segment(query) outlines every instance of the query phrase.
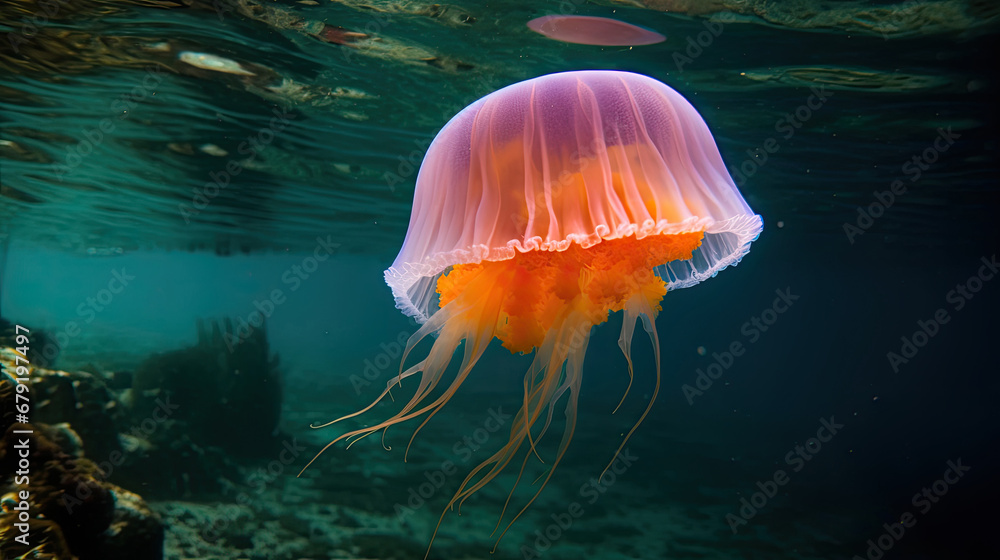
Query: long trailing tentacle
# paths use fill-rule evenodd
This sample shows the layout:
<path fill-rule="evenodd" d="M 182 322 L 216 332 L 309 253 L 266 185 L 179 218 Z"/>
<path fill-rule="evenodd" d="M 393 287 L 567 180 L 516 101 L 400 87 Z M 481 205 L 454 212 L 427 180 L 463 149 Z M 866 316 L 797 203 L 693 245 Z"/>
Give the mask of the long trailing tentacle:
<path fill-rule="evenodd" d="M 582 365 L 591 326 L 584 316 L 567 309 L 557 322 L 559 326 L 546 337 L 546 342 L 538 350 L 526 378 L 525 402 L 512 423 L 509 440 L 506 445 L 476 467 L 469 473 L 442 512 L 431 539 L 432 543 L 446 514 L 456 505 L 460 509 L 465 500 L 496 478 L 514 458 L 525 440 L 538 442 L 549 428 L 555 405 L 564 394 L 570 393 L 568 408 L 574 408 L 572 415 L 567 411 L 567 426 L 568 432 L 564 432 L 558 455 L 548 470 L 544 481 L 535 493 L 536 498 L 552 475 L 572 437 L 571 424 L 575 424 L 575 406 L 582 370 Z M 537 457 L 537 450 L 531 448 L 524 457 L 515 482 L 509 493 L 494 532 L 498 530 L 510 501 L 523 475 L 528 460 L 533 454 Z M 546 422 L 536 436 L 532 436 L 532 430 L 545 412 Z M 531 499 L 518 513 L 514 519 L 520 516 L 535 499 Z M 510 527 L 513 521 L 504 530 L 504 534 Z"/>
<path fill-rule="evenodd" d="M 505 448 L 486 461 L 482 466 L 499 462 L 501 457 L 506 457 L 505 466 L 516 453 L 521 441 L 532 438 L 531 431 L 544 409 L 548 410 L 547 421 L 534 440 L 538 441 L 548 429 L 555 403 L 571 387 L 568 380 L 569 374 L 563 375 L 563 365 L 566 361 L 571 345 L 561 342 L 567 338 L 565 331 L 575 332 L 579 325 L 575 324 L 572 329 L 567 327 L 566 322 L 553 336 L 555 344 L 543 347 L 536 355 L 535 361 L 547 364 L 541 369 L 544 373 L 540 381 L 528 391 L 529 396 L 527 406 L 517 413 L 511 431 L 511 440 L 518 439 L 518 447 Z M 503 467 L 498 464 L 484 477 L 468 488 L 463 484 L 455 495 L 455 499 L 460 500 L 459 504 L 480 489 L 501 472 Z M 576 350 L 585 352 L 586 343 Z M 466 479 L 466 483 L 474 479 L 471 475 Z"/>
<path fill-rule="evenodd" d="M 424 362 L 420 362 L 392 379 L 387 385 L 386 389 L 369 405 L 355 412 L 322 424 L 310 424 L 310 428 L 315 429 L 320 429 L 350 418 L 358 416 L 366 412 L 378 404 L 390 391 L 392 387 L 397 381 L 423 371 Z"/>
<path fill-rule="evenodd" d="M 463 380 L 467 377 L 486 349 L 493 337 L 492 331 L 483 330 L 476 337 L 466 337 L 466 348 L 459 374 L 450 388 L 436 402 L 446 403 L 457 389 Z M 407 451 L 404 455 L 404 463 L 410 447 L 419 432 L 441 408 L 437 405 L 414 431 L 407 446 Z M 486 315 L 493 315 L 491 323 L 496 323 L 496 317 L 499 313 L 499 302 L 496 306 L 492 306 L 486 311 Z M 491 317 L 487 316 L 480 319 L 484 321 L 489 321 Z"/>
<path fill-rule="evenodd" d="M 583 358 L 586 348 L 586 340 L 579 351 L 568 352 L 566 363 L 566 381 L 569 386 L 569 399 L 565 411 L 566 421 L 565 430 L 556 456 L 551 467 L 537 490 L 521 509 L 511 520 L 497 539 L 491 553 L 495 553 L 497 548 L 506 533 L 534 502 L 538 497 L 556 470 L 566 452 L 575 432 L 577 413 L 577 404 L 582 377 Z"/>
<path fill-rule="evenodd" d="M 631 343 L 633 336 L 636 323 L 638 319 L 633 308 L 626 306 L 623 312 L 623 321 L 622 330 L 619 339 L 618 344 L 626 359 L 628 368 L 629 382 L 621 399 L 612 414 L 616 413 L 624 402 L 631 388 L 634 378 L 634 371 L 633 362 L 631 356 Z"/>
<path fill-rule="evenodd" d="M 439 409 L 456 392 L 488 345 L 494 334 L 492 329 L 481 329 L 479 325 L 495 325 L 505 292 L 491 284 L 494 279 L 482 275 L 470 284 L 469 296 L 452 302 L 435 314 L 411 336 L 403 353 L 399 374 L 388 383 L 386 389 L 368 406 L 356 412 L 327 423 L 313 426 L 319 428 L 357 416 L 372 409 L 388 394 L 393 385 L 416 373 L 422 373 L 419 384 L 409 402 L 398 412 L 388 419 L 372 426 L 346 432 L 324 446 L 300 472 L 298 477 L 329 448 L 340 441 L 353 438 L 352 444 L 367 436 L 391 426 Z M 445 393 L 426 406 L 415 410 L 437 387 L 458 345 L 469 338 L 473 338 L 475 342 L 467 345 L 466 354 L 459 372 Z M 406 370 L 401 370 L 410 352 L 422 339 L 435 332 L 440 333 L 426 359 Z"/>
<path fill-rule="evenodd" d="M 655 325 L 655 319 L 657 312 L 640 293 L 629 299 L 626 305 L 626 318 L 630 314 L 639 316 L 652 344 L 655 361 L 655 386 L 646 408 L 640 417 L 623 439 L 611 460 L 602 472 L 601 477 L 605 474 L 619 456 L 632 435 L 638 428 L 651 410 L 658 395 L 661 382 L 661 361 L 659 340 Z"/>

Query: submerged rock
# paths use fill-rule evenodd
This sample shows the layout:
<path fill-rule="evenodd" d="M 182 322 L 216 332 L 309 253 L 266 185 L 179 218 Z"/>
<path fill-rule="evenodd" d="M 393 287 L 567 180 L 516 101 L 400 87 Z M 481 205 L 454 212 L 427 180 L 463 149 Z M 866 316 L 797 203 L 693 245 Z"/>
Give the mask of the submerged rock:
<path fill-rule="evenodd" d="M 84 457 L 81 438 L 66 424 L 52 426 L 42 423 L 14 423 L 12 416 L 4 415 L 0 421 L 0 430 L 3 434 L 0 446 L 0 500 L 3 506 L 0 512 L 0 558 L 34 557 L 67 560 L 158 560 L 162 558 L 164 528 L 157 515 L 148 508 L 140 497 L 104 481 L 102 472 L 95 463 Z M 0 400 L 13 403 L 17 382 L 0 378 Z M 14 538 L 23 532 L 14 523 L 23 523 L 22 513 L 26 505 L 30 538 L 28 547 Z M 32 370 L 31 377 L 45 372 Z M 25 458 L 28 469 L 22 469 Z"/>
<path fill-rule="evenodd" d="M 104 558 L 111 559 L 149 558 L 150 559 L 163 559 L 164 527 L 158 516 L 139 495 L 111 484 L 115 498 L 115 507 L 111 523 L 104 533 L 108 538 L 103 541 L 101 549 Z"/>
<path fill-rule="evenodd" d="M 215 322 L 198 324 L 198 343 L 191 347 L 151 356 L 136 368 L 131 391 L 131 416 L 133 422 L 155 422 L 169 413 L 169 421 L 180 423 L 161 431 L 153 440 L 173 441 L 182 434 L 190 436 L 192 442 L 199 446 L 211 446 L 242 456 L 266 456 L 277 443 L 277 428 L 282 403 L 282 381 L 277 359 L 270 356 L 264 325 L 254 327 L 244 324 L 242 329 L 229 319 Z"/>
<path fill-rule="evenodd" d="M 32 397 L 31 424 L 15 423 L 19 418 L 13 407 L 0 406 L 0 558 L 43 557 L 64 560 L 162 560 L 165 526 L 142 497 L 122 487 L 141 488 L 144 494 L 175 498 L 190 496 L 223 498 L 243 473 L 229 455 L 268 452 L 270 442 L 277 442 L 277 425 L 281 407 L 281 380 L 276 358 L 271 358 L 263 328 L 241 330 L 230 321 L 199 324 L 199 343 L 192 347 L 151 357 L 134 372 L 107 373 L 96 370 L 67 372 L 32 366 L 18 373 Z M 0 402 L 14 402 L 19 381 L 14 376 L 18 351 L 0 347 L 4 376 L 0 377 Z M 16 541 L 21 490 L 30 494 L 30 548 Z M 14 481 L 21 459 L 16 448 L 29 448 L 30 478 Z"/>
<path fill-rule="evenodd" d="M 100 374 L 82 371 L 70 372 L 38 368 L 31 374 L 31 384 L 35 402 L 32 409 L 34 421 L 46 424 L 67 423 L 81 439 L 83 451 L 88 457 L 106 457 L 121 449 L 116 426 L 124 416 L 123 412 L 107 384 L 108 379 Z"/>

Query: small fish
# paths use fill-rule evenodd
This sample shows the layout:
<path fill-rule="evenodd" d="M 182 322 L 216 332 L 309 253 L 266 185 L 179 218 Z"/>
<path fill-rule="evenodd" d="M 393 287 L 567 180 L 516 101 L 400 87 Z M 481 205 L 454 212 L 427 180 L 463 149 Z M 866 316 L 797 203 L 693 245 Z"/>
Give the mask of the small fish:
<path fill-rule="evenodd" d="M 180 52 L 178 57 L 181 61 L 196 67 L 209 70 L 233 74 L 252 76 L 256 74 L 246 70 L 238 63 L 232 60 L 214 55 L 189 51 Z"/>

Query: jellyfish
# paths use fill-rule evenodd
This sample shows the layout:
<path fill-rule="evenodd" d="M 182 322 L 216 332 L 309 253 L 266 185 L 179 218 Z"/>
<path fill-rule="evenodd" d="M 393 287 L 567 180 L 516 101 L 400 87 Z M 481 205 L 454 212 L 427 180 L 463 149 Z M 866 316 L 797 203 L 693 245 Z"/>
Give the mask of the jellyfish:
<path fill-rule="evenodd" d="M 659 392 L 661 361 L 655 320 L 667 291 L 694 286 L 741 260 L 762 229 L 761 217 L 753 213 L 728 174 L 709 129 L 694 108 L 677 92 L 651 77 L 620 71 L 578 71 L 547 75 L 508 86 L 473 103 L 450 120 L 431 143 L 418 173 L 408 231 L 396 260 L 384 274 L 398 309 L 422 324 L 406 343 L 398 373 L 372 404 L 335 422 L 368 412 L 402 381 L 420 375 L 413 396 L 391 417 L 341 435 L 319 452 L 343 440 L 355 441 L 411 419 L 424 418 L 409 440 L 455 395 L 495 337 L 512 353 L 534 354 L 524 377 L 522 406 L 511 421 L 508 442 L 468 473 L 440 516 L 435 536 L 446 513 L 492 481 L 507 467 L 518 469 L 512 497 L 532 456 L 546 463 L 541 485 L 509 521 L 504 534 L 538 496 L 557 468 L 574 434 L 585 357 L 592 328 L 608 320 L 610 313 L 624 313 L 618 344 L 628 366 L 627 394 L 634 374 L 631 353 L 632 338 L 639 320 L 652 343 L 655 363 L 655 386 L 644 411 L 611 456 L 610 466 L 650 410 Z M 559 410 L 566 416 L 555 456 L 543 460 L 539 445 Z M 428 336 L 433 338 L 426 356 L 406 368 L 413 349 Z M 449 375 L 448 366 L 462 344 L 460 367 Z M 511 500 L 510 496 L 497 524 L 498 530 Z"/>
<path fill-rule="evenodd" d="M 637 46 L 655 44 L 667 40 L 664 35 L 648 29 L 610 18 L 587 16 L 547 15 L 529 21 L 527 26 L 534 31 L 552 39 L 570 43 L 604 46 Z"/>

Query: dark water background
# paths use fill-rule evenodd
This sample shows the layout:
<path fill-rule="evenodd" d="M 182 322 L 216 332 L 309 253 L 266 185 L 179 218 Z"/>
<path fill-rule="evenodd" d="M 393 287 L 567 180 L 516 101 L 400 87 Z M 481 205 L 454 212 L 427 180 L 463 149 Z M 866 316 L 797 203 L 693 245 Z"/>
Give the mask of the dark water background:
<path fill-rule="evenodd" d="M 817 10 L 847 14 L 830 26 L 810 25 L 816 7 L 788 2 L 714 19 L 721 33 L 679 70 L 677 59 L 706 28 L 707 17 L 608 3 L 574 5 L 578 13 L 620 18 L 659 30 L 668 42 L 635 49 L 561 44 L 529 32 L 523 23 L 561 7 L 512 2 L 389 9 L 389 4 L 326 3 L 316 6 L 285 2 L 252 14 L 195 5 L 167 10 L 137 3 L 80 3 L 3 58 L 0 295 L 3 317 L 56 332 L 88 316 L 79 306 L 106 286 L 116 270 L 136 278 L 61 347 L 58 367 L 132 368 L 147 354 L 193 343 L 195 317 L 246 317 L 276 287 L 288 293 L 266 325 L 272 350 L 280 354 L 286 379 L 282 429 L 321 445 L 340 431 L 306 432 L 307 423 L 353 411 L 374 399 L 389 373 L 357 391 L 350 381 L 413 328 L 395 309 L 382 277 L 405 233 L 415 174 L 400 161 L 414 157 L 454 112 L 486 93 L 513 82 L 555 71 L 594 68 L 630 70 L 658 78 L 687 96 L 712 128 L 728 166 L 749 175 L 740 187 L 752 208 L 764 217 L 765 230 L 741 264 L 694 288 L 669 293 L 657 322 L 665 365 L 659 401 L 629 445 L 637 461 L 542 558 L 849 558 L 860 555 L 904 513 L 920 511 L 911 499 L 959 460 L 971 468 L 885 554 L 885 558 L 966 558 L 1000 553 L 993 533 L 996 523 L 998 278 L 986 279 L 971 299 L 953 294 L 997 254 L 996 81 L 991 62 L 997 46 L 996 15 L 977 3 L 908 3 L 896 6 L 968 14 L 977 24 L 947 31 L 925 17 L 873 19 L 870 5 L 837 1 Z M 577 437 L 561 469 L 529 515 L 514 525 L 497 554 L 512 558 L 574 500 L 582 483 L 599 474 L 652 392 L 652 354 L 641 336 L 635 342 L 637 380 L 624 407 L 611 416 L 628 380 L 617 342 L 620 317 L 596 329 L 588 350 Z M 429 465 L 452 455 L 451 444 L 481 425 L 492 407 L 517 407 L 527 360 L 495 346 L 451 405 L 418 438 L 417 457 Z M 389 480 L 387 488 L 356 487 L 354 500 L 380 495 L 367 509 L 388 519 L 420 478 L 421 468 L 401 461 L 408 430 L 395 429 L 390 453 L 373 441 L 331 451 L 315 466 L 325 475 L 376 468 Z M 436 554 L 454 559 L 459 541 L 486 558 L 503 495 L 482 497 L 471 513 L 446 519 Z M 725 519 L 781 468 L 791 479 L 735 536 Z M 689 403 L 682 389 L 736 341 L 746 349 L 718 379 Z M 253 78 L 193 68 L 177 59 L 182 51 L 210 53 L 255 66 Z M 888 357 L 941 308 L 949 317 L 908 362 L 894 368 Z M 832 417 L 844 427 L 797 471 L 784 458 Z M 295 290 L 282 276 L 328 237 L 340 248 Z M 420 552 L 448 492 L 443 492 L 398 532 Z M 245 169 L 196 214 L 193 196 L 232 159 Z M 276 110 L 292 116 L 250 163 L 238 156 L 240 143 L 266 129 Z M 772 306 L 778 289 L 799 297 L 759 338 L 743 325 Z M 907 188 L 861 234 L 845 233 L 898 178 Z M 823 85 L 826 98 L 788 138 L 781 123 Z M 71 156 L 104 120 L 115 125 L 77 165 Z M 32 3 L 4 6 L 4 25 L 15 33 Z M 373 36 L 346 45 L 320 22 Z M 765 162 L 746 163 L 770 137 L 780 146 Z M 932 149 L 943 129 L 959 136 L 945 151 Z M 909 160 L 933 156 L 917 179 Z M 115 101 L 134 101 L 125 119 Z"/>

